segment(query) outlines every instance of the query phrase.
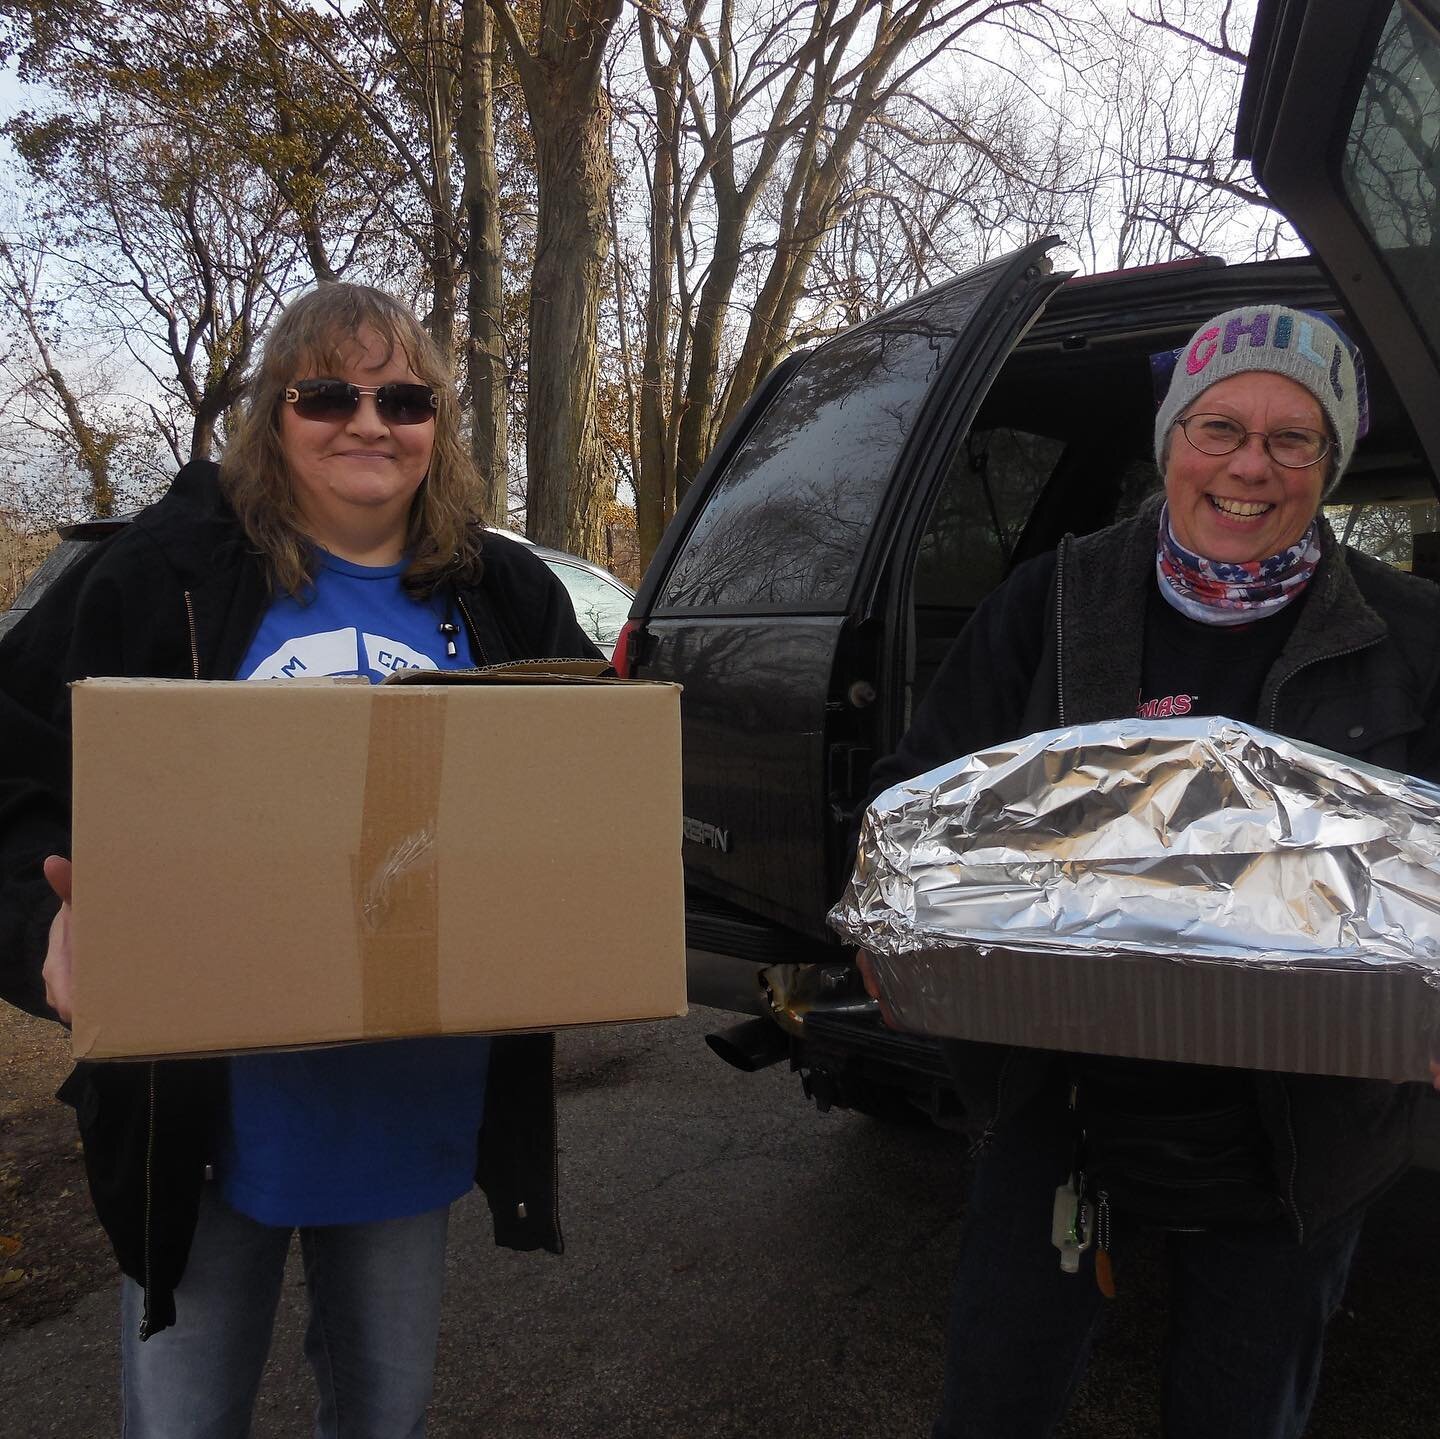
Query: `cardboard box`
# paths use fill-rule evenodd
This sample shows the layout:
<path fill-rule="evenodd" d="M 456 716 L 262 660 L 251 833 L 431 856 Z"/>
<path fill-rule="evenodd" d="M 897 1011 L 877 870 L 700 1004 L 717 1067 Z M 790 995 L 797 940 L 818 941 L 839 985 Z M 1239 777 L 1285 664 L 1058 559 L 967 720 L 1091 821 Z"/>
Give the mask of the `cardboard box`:
<path fill-rule="evenodd" d="M 241 683 L 95 679 L 74 685 L 74 1054 L 87 1058 L 131 1058 L 311 1045 L 409 1035 L 512 1031 L 674 1016 L 685 1012 L 678 687 L 530 674 L 522 668 L 375 686 L 337 682 Z"/>
<path fill-rule="evenodd" d="M 872 958 L 887 1003 L 901 1029 L 933 1035 L 1058 1050 L 1272 1070 L 1429 1082 L 1428 1058 L 1440 1055 L 1440 994 L 1417 971 L 1383 966 L 1370 971 L 1305 968 L 1291 964 L 1275 968 L 1120 954 L 1054 954 L 995 949 L 985 953 L 949 947 L 905 956 Z"/>

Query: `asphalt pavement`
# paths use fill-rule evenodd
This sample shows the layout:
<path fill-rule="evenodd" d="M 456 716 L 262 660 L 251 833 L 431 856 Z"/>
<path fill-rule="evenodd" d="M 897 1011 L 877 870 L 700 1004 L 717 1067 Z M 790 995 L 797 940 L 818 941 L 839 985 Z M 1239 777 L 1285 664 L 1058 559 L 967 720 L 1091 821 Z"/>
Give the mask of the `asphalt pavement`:
<path fill-rule="evenodd" d="M 965 1182 L 964 1144 L 930 1128 L 899 1128 L 847 1113 L 816 1114 L 782 1066 L 749 1077 L 725 1067 L 704 1048 L 702 1034 L 725 1018 L 699 1009 L 684 1021 L 579 1032 L 561 1036 L 562 1201 L 568 1252 L 561 1258 L 497 1251 L 478 1195 L 456 1206 L 431 1439 L 881 1439 L 924 1439 L 939 1383 L 943 1322 Z M 1328 1368 L 1308 1439 L 1405 1439 L 1440 1434 L 1440 1370 L 1434 1363 L 1430 1298 L 1440 1292 L 1440 1175 L 1416 1172 L 1375 1209 L 1347 1304 L 1332 1327 Z M 11 1334 L 0 1346 L 0 1433 L 9 1438 L 116 1435 L 115 1291 L 108 1284 L 59 1317 Z M 1163 1329 L 1163 1279 L 1156 1254 L 1131 1262 L 1092 1368 L 1063 1431 L 1064 1439 L 1121 1439 L 1158 1434 L 1156 1394 Z M 304 1292 L 293 1264 L 253 1430 L 258 1439 L 298 1439 L 309 1432 L 310 1382 L 299 1350 Z"/>

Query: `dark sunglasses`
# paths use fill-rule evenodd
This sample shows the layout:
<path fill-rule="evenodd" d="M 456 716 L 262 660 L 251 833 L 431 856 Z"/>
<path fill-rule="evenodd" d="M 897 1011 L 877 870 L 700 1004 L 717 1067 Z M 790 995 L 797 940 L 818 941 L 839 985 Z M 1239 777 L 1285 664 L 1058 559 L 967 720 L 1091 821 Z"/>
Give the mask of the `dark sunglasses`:
<path fill-rule="evenodd" d="M 362 396 L 372 396 L 379 416 L 388 424 L 401 425 L 420 424 L 434 419 L 439 406 L 439 395 L 430 386 L 420 383 L 394 382 L 375 387 L 361 387 L 339 379 L 315 378 L 298 381 L 282 390 L 282 400 L 294 406 L 295 413 L 307 420 L 333 422 L 348 420 L 356 411 Z"/>

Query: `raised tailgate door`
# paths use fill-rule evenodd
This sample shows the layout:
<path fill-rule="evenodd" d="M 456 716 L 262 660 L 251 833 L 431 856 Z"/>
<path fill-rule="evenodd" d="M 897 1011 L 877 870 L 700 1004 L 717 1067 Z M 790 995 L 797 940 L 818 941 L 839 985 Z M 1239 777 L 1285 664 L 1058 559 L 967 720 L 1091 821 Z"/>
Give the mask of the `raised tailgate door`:
<path fill-rule="evenodd" d="M 1435 402 L 1440 371 L 1440 29 L 1438 0 L 1261 0 L 1237 123 L 1237 154 L 1252 161 L 1259 183 L 1305 238 L 1392 379 L 1434 471 L 1440 474 L 1440 408 Z"/>

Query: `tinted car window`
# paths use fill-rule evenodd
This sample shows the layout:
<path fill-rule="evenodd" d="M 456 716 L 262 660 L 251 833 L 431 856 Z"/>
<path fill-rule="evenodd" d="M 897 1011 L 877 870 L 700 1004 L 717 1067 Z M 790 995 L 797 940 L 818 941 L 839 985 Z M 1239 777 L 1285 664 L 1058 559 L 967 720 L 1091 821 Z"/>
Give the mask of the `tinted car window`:
<path fill-rule="evenodd" d="M 916 604 L 973 609 L 1007 575 L 1013 551 L 1037 498 L 1063 452 L 1064 441 L 1007 427 L 972 431 L 956 455 L 920 543 L 914 581 Z"/>
<path fill-rule="evenodd" d="M 1424 23 L 1398 3 L 1391 10 L 1353 112 L 1341 171 L 1344 193 L 1431 340 L 1432 350 L 1440 351 L 1440 267 L 1437 263 L 1437 199 L 1440 195 L 1440 94 L 1436 87 L 1440 69 L 1440 46 Z"/>
<path fill-rule="evenodd" d="M 910 431 L 927 387 L 935 378 L 959 330 L 992 286 L 993 270 L 987 266 L 962 282 L 826 344 L 804 361 L 734 456 L 682 549 L 659 598 L 661 609 L 773 606 L 830 610 L 843 608 L 860 553 L 883 496 L 891 468 Z"/>
<path fill-rule="evenodd" d="M 1345 196 L 1429 340 L 1433 352 L 1440 353 L 1440 147 L 1440 47 L 1432 31 L 1406 7 L 1396 3 L 1389 12 L 1351 117 L 1340 173 Z M 1405 487 L 1414 494 L 1327 507 L 1327 516 L 1341 539 L 1390 564 L 1436 574 L 1437 508 L 1425 477 L 1416 473 Z"/>

